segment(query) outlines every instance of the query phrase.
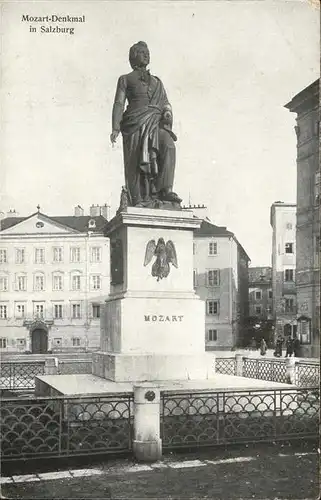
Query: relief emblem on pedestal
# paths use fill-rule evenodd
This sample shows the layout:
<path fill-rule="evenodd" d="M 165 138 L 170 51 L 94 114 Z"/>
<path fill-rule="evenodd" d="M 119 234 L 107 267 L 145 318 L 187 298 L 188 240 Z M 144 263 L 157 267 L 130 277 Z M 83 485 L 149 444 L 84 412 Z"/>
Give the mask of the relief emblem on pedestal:
<path fill-rule="evenodd" d="M 147 266 L 151 261 L 154 256 L 156 259 L 152 266 L 152 270 L 151 272 L 152 276 L 157 277 L 157 282 L 161 279 L 165 278 L 169 275 L 170 269 L 170 264 L 171 264 L 178 269 L 178 262 L 177 258 L 176 251 L 174 244 L 171 240 L 168 240 L 166 244 L 163 238 L 159 238 L 157 244 L 156 244 L 155 240 L 150 240 L 147 244 L 145 253 L 144 266 Z"/>

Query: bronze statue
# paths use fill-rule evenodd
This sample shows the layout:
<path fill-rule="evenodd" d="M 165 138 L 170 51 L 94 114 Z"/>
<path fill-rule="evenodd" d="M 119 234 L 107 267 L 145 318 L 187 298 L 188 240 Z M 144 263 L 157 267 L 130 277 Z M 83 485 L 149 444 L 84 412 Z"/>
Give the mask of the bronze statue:
<path fill-rule="evenodd" d="M 178 268 L 178 263 L 176 251 L 174 244 L 171 240 L 168 240 L 165 245 L 165 242 L 163 238 L 159 238 L 156 246 L 155 240 L 150 240 L 147 244 L 145 253 L 144 266 L 148 265 L 154 256 L 156 256 L 156 260 L 152 266 L 152 276 L 157 277 L 157 282 L 161 279 L 165 278 L 169 275 L 170 269 L 170 262 L 174 267 Z"/>
<path fill-rule="evenodd" d="M 161 207 L 169 204 L 178 207 L 181 201 L 177 194 L 172 191 L 174 178 L 176 152 L 174 143 L 177 139 L 172 130 L 173 115 L 163 84 L 159 78 L 150 74 L 146 68 L 150 60 L 149 51 L 146 43 L 141 41 L 131 47 L 129 53 L 129 61 L 133 71 L 119 78 L 113 108 L 111 142 L 115 142 L 120 132 L 122 133 L 125 174 L 128 201 L 130 206 Z M 129 103 L 124 113 L 126 98 Z"/>

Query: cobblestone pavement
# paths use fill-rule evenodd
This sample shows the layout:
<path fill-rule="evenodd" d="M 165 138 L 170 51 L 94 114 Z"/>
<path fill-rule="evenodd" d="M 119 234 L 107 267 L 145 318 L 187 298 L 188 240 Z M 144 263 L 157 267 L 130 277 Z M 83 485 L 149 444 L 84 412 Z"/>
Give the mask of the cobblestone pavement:
<path fill-rule="evenodd" d="M 115 499 L 213 499 L 217 500 L 248 499 L 284 499 L 289 500 L 318 498 L 318 455 L 316 447 L 309 443 L 292 445 L 252 445 L 235 448 L 213 448 L 198 452 L 166 455 L 161 462 L 151 465 L 134 463 L 127 459 L 110 460 L 82 467 L 42 472 L 38 464 L 33 473 L 2 477 L 2 493 L 6 498 L 25 499 Z"/>

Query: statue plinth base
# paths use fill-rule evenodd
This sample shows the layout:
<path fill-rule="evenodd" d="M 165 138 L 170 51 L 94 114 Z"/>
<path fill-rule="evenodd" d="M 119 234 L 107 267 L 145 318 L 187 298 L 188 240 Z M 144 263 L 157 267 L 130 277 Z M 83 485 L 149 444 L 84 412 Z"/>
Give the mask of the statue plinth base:
<path fill-rule="evenodd" d="M 128 381 L 190 379 L 203 379 L 209 376 L 209 356 L 205 352 L 205 305 L 193 291 L 193 231 L 200 226 L 201 221 L 193 217 L 192 212 L 184 211 L 169 211 L 132 207 L 119 214 L 106 226 L 111 245 L 111 273 L 112 279 L 111 292 L 101 314 L 101 341 L 100 352 L 94 354 L 93 374 L 114 381 Z M 146 248 L 151 239 L 158 243 L 159 238 L 173 242 L 177 256 L 177 268 L 170 263 L 170 271 L 167 277 L 161 279 L 151 273 L 156 256 L 146 265 L 145 258 Z"/>

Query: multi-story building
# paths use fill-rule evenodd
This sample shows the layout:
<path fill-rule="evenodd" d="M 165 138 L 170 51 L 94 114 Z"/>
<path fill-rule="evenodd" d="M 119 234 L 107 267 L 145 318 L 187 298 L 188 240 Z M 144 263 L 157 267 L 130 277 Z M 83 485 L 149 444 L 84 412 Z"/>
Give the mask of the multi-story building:
<path fill-rule="evenodd" d="M 194 234 L 194 285 L 196 292 L 206 304 L 206 323 L 205 327 L 206 345 L 207 350 L 229 349 L 239 343 L 248 313 L 248 271 L 249 257 L 233 233 L 229 231 L 224 227 L 220 227 L 213 224 L 207 218 L 202 221 L 201 227 Z"/>
<path fill-rule="evenodd" d="M 258 318 L 261 320 L 273 320 L 272 309 L 272 299 L 273 295 L 272 290 L 272 267 L 249 267 L 249 316 Z"/>
<path fill-rule="evenodd" d="M 272 280 L 273 314 L 276 335 L 280 334 L 283 336 L 294 335 L 297 329 L 296 298 L 296 288 L 295 284 L 296 268 L 296 205 L 292 203 L 286 203 L 279 201 L 272 204 L 270 212 L 270 221 L 272 228 Z"/>
<path fill-rule="evenodd" d="M 107 220 L 107 206 L 101 207 L 97 205 L 90 208 L 90 215 L 85 216 L 81 207 L 75 207 L 75 216 L 51 217 L 38 211 L 28 217 L 20 217 L 14 212 L 10 212 L 8 217 L 1 219 L 0 240 L 0 351 L 41 352 L 67 350 L 90 350 L 99 348 L 100 328 L 100 304 L 109 295 L 109 239 L 104 236 L 104 230 Z"/>
<path fill-rule="evenodd" d="M 296 275 L 298 332 L 301 343 L 302 355 L 319 357 L 320 349 L 320 174 L 319 151 L 319 79 L 297 94 L 285 107 L 291 111 L 297 114 L 295 128 L 297 139 L 297 209 L 296 232 Z"/>

